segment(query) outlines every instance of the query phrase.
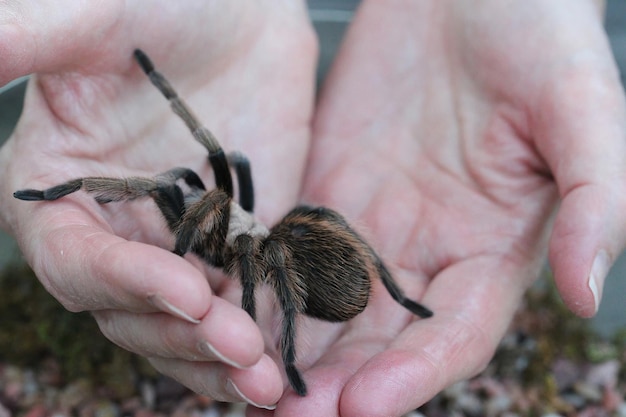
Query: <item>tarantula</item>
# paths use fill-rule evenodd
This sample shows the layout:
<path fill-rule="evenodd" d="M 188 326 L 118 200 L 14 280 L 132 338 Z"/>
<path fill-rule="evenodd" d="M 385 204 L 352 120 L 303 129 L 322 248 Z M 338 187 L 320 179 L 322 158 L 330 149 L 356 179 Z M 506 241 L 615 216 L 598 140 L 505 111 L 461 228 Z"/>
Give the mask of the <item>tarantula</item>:
<path fill-rule="evenodd" d="M 239 278 L 242 288 L 242 308 L 255 319 L 255 287 L 261 283 L 270 283 L 283 313 L 280 347 L 288 381 L 297 394 L 306 396 L 307 387 L 295 363 L 296 315 L 301 314 L 332 322 L 347 321 L 363 311 L 368 302 L 372 279 L 379 278 L 394 300 L 419 317 L 426 318 L 433 314 L 430 310 L 406 297 L 380 258 L 362 237 L 353 230 L 339 213 L 326 207 L 297 206 L 270 230 L 253 217 L 254 199 L 253 184 L 249 160 L 239 152 L 226 154 L 213 134 L 199 122 L 162 74 L 157 71 L 145 53 L 138 49 L 134 53 L 135 59 L 154 85 L 170 103 L 173 110 L 185 123 L 195 139 L 206 148 L 217 188 L 207 191 L 199 176 L 189 168 L 173 168 L 152 178 L 136 177 L 123 178 L 89 177 L 74 179 L 44 190 L 27 189 L 14 192 L 14 198 L 32 201 L 55 200 L 82 189 L 93 196 L 99 204 L 149 197 L 153 199 L 175 237 L 174 253 L 182 256 L 189 251 L 197 254 L 212 266 L 223 268 L 226 273 Z M 231 167 L 237 175 L 239 203 L 234 201 Z"/>

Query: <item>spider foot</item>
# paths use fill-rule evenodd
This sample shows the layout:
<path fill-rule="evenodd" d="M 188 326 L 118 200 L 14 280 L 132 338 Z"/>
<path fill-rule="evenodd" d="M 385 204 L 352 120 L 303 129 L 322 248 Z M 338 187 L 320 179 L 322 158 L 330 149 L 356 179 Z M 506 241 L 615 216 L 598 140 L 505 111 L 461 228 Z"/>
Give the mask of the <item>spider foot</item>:
<path fill-rule="evenodd" d="M 13 193 L 14 198 L 26 201 L 40 201 L 45 199 L 44 194 L 42 190 L 30 189 L 26 189 L 22 190 L 19 190 Z"/>
<path fill-rule="evenodd" d="M 433 312 L 429 309 L 422 305 L 407 298 L 400 300 L 400 304 L 406 308 L 414 314 L 421 318 L 428 318 L 433 316 Z"/>
<path fill-rule="evenodd" d="M 300 373 L 293 364 L 289 364 L 291 365 L 286 365 L 286 372 L 288 380 L 290 384 L 296 393 L 300 396 L 306 396 L 307 392 L 307 388 L 305 383 Z"/>

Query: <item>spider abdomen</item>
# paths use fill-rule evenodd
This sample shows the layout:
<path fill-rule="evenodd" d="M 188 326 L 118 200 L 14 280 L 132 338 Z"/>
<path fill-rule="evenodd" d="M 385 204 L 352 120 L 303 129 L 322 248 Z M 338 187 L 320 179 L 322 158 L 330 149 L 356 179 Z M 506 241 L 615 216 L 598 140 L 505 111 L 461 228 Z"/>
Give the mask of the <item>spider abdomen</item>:
<path fill-rule="evenodd" d="M 329 209 L 300 206 L 288 213 L 282 221 L 272 229 L 269 239 L 281 240 L 291 253 L 291 268 L 299 275 L 306 285 L 305 307 L 303 313 L 313 317 L 328 321 L 347 321 L 363 311 L 368 302 L 371 286 L 372 261 L 368 251 L 360 239 L 339 214 Z"/>

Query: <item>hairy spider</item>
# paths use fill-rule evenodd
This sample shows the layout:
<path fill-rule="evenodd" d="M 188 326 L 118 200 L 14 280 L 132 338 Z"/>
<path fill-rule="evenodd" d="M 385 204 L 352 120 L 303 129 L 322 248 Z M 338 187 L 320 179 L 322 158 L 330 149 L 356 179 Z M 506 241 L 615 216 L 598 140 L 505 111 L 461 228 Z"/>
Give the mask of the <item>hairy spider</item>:
<path fill-rule="evenodd" d="M 175 237 L 175 253 L 181 256 L 190 251 L 198 255 L 211 265 L 222 268 L 229 274 L 239 278 L 242 288 L 242 307 L 254 320 L 255 316 L 254 290 L 257 284 L 268 283 L 272 286 L 283 314 L 280 347 L 288 381 L 298 395 L 305 396 L 308 388 L 295 365 L 296 316 L 302 313 L 311 317 L 333 322 L 347 321 L 363 311 L 368 302 L 372 279 L 380 279 L 394 300 L 419 317 L 425 318 L 433 315 L 430 310 L 406 297 L 374 250 L 353 230 L 339 213 L 328 208 L 299 206 L 290 211 L 277 225 L 269 229 L 253 218 L 254 196 L 250 166 L 246 157 L 239 153 L 226 154 L 212 133 L 199 122 L 161 73 L 156 71 L 150 59 L 140 50 L 135 50 L 134 57 L 155 86 L 169 101 L 174 112 L 184 121 L 196 140 L 207 149 L 209 162 L 214 172 L 216 188 L 208 191 L 197 174 L 188 168 L 173 168 L 152 178 L 136 177 L 123 178 L 89 177 L 74 179 L 44 190 L 25 189 L 14 193 L 14 197 L 28 201 L 55 200 L 82 189 L 91 194 L 101 204 L 147 197 L 153 199 Z M 239 188 L 239 203 L 234 201 L 231 168 L 236 172 Z M 185 192 L 179 184 L 182 180 L 186 183 Z"/>

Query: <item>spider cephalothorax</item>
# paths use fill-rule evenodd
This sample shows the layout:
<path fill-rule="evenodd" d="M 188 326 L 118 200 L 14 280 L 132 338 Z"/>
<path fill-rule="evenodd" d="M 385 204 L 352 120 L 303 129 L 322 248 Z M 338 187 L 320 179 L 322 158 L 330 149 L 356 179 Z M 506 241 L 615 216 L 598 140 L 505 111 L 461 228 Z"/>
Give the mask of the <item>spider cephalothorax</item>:
<path fill-rule="evenodd" d="M 202 126 L 163 76 L 155 70 L 151 61 L 141 50 L 135 50 L 134 57 L 152 82 L 170 102 L 173 111 L 183 119 L 195 138 L 207 149 L 216 184 L 216 189 L 207 191 L 200 177 L 192 169 L 175 168 L 151 178 L 137 177 L 124 178 L 86 177 L 72 180 L 44 190 L 25 189 L 15 192 L 14 197 L 23 200 L 55 200 L 81 189 L 93 195 L 100 204 L 149 197 L 154 200 L 175 237 L 174 252 L 181 255 L 192 251 L 210 264 L 224 269 L 228 274 L 238 277 L 242 286 L 242 307 L 255 319 L 254 291 L 257 284 L 266 283 L 272 286 L 283 314 L 280 348 L 290 386 L 300 395 L 306 395 L 306 386 L 295 364 L 296 315 L 301 314 L 328 321 L 347 321 L 363 311 L 368 302 L 372 279 L 380 279 L 394 299 L 417 316 L 426 318 L 432 315 L 431 311 L 406 297 L 374 250 L 351 228 L 340 214 L 328 208 L 300 206 L 292 210 L 276 225 L 269 230 L 253 217 L 254 195 L 250 167 L 246 157 L 238 153 L 225 154 L 217 140 L 208 129 Z M 234 201 L 231 168 L 236 172 L 239 188 L 239 203 Z"/>

